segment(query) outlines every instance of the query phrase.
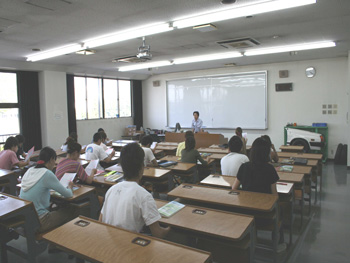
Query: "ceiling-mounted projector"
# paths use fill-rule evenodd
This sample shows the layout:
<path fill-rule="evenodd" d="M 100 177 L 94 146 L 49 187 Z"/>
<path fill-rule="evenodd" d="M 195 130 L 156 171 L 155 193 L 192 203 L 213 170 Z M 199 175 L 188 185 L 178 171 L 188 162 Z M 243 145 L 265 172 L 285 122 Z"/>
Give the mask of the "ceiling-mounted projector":
<path fill-rule="evenodd" d="M 152 54 L 150 52 L 150 46 L 145 44 L 145 37 L 143 37 L 142 47 L 141 45 L 138 49 L 138 54 L 136 56 L 141 59 L 150 60 L 152 59 Z"/>

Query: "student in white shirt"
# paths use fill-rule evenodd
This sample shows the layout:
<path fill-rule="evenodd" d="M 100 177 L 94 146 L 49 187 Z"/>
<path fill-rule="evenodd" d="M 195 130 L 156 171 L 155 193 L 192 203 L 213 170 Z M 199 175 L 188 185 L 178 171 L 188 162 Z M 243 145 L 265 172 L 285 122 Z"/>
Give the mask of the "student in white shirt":
<path fill-rule="evenodd" d="M 157 161 L 150 147 L 152 145 L 153 141 L 152 137 L 148 135 L 146 136 L 144 136 L 141 141 L 142 149 L 143 149 L 145 154 L 144 161 L 144 166 L 151 167 L 157 167 L 158 165 Z"/>
<path fill-rule="evenodd" d="M 112 158 L 114 157 L 115 153 L 114 149 L 111 154 L 108 155 L 105 151 L 100 144 L 101 144 L 102 140 L 101 135 L 100 133 L 95 133 L 93 137 L 93 143 L 88 145 L 86 148 L 86 154 L 85 152 L 86 160 L 99 160 L 105 163 L 109 163 L 112 162 Z M 100 165 L 96 168 L 99 170 L 103 169 Z"/>
<path fill-rule="evenodd" d="M 99 220 L 102 222 L 123 228 L 131 231 L 138 232 L 142 230 L 144 225 L 149 227 L 153 236 L 161 238 L 165 236 L 169 232 L 170 228 L 166 228 L 160 227 L 158 221 L 161 217 L 159 213 L 155 202 L 151 194 L 139 185 L 143 174 L 144 168 L 143 162 L 144 160 L 144 152 L 140 146 L 135 143 L 131 143 L 122 148 L 121 152 L 120 161 L 124 174 L 124 179 L 126 180 L 111 187 L 106 194 L 104 204 L 102 208 Z"/>
<path fill-rule="evenodd" d="M 243 143 L 240 137 L 236 136 L 233 136 L 229 141 L 228 145 L 229 147 L 230 153 L 221 159 L 221 170 L 223 175 L 236 176 L 240 167 L 243 163 L 249 162 L 249 160 L 247 156 L 243 154 L 240 153 L 241 149 L 242 149 Z"/>

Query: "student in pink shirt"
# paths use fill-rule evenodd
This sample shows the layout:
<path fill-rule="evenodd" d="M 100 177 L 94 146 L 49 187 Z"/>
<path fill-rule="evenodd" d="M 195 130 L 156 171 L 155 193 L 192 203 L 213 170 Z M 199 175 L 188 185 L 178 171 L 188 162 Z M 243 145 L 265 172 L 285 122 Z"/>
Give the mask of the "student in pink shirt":
<path fill-rule="evenodd" d="M 4 146 L 4 150 L 0 152 L 0 168 L 3 169 L 12 170 L 14 166 L 22 167 L 28 165 L 30 161 L 25 162 L 23 161 L 19 161 L 16 154 L 18 150 L 18 144 L 19 146 L 18 140 L 14 137 L 9 137 L 6 141 Z"/>

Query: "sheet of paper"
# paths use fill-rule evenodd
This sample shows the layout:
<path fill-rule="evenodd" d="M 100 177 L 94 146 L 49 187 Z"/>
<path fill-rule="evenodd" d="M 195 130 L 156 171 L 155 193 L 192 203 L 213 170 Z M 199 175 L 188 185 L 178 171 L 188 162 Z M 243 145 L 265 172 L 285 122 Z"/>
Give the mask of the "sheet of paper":
<path fill-rule="evenodd" d="M 60 182 L 66 189 L 68 186 L 69 182 L 73 181 L 76 175 L 76 173 L 65 173 L 61 179 Z"/>
<path fill-rule="evenodd" d="M 242 133 L 242 137 L 247 138 L 247 133 Z"/>
<path fill-rule="evenodd" d="M 106 144 L 112 143 L 113 141 L 113 139 L 109 139 L 111 140 L 106 141 Z"/>
<path fill-rule="evenodd" d="M 35 149 L 34 145 L 28 152 L 26 157 L 25 162 L 27 162 L 33 154 L 34 152 L 34 147 Z"/>
<path fill-rule="evenodd" d="M 90 175 L 92 171 L 92 169 L 96 169 L 99 163 L 99 160 L 91 160 L 87 167 L 86 166 L 85 170 L 88 175 Z"/>
<path fill-rule="evenodd" d="M 153 142 L 151 146 L 150 147 L 152 150 L 156 148 L 157 144 L 157 142 Z"/>

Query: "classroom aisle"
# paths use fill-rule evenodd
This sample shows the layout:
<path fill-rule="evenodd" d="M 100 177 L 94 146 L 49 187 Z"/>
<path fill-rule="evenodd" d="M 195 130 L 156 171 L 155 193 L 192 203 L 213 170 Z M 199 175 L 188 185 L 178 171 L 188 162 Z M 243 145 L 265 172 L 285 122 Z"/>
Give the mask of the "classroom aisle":
<path fill-rule="evenodd" d="M 345 165 L 336 165 L 330 163 L 323 166 L 323 173 L 324 177 L 321 201 L 313 208 L 313 217 L 304 234 L 304 239 L 297 247 L 292 256 L 287 263 L 311 263 L 315 262 L 320 263 L 338 263 L 349 262 L 350 258 L 349 240 L 350 234 L 349 220 L 350 214 L 350 183 L 349 178 L 350 174 L 350 170 L 347 170 Z"/>

